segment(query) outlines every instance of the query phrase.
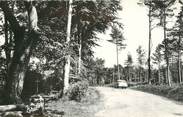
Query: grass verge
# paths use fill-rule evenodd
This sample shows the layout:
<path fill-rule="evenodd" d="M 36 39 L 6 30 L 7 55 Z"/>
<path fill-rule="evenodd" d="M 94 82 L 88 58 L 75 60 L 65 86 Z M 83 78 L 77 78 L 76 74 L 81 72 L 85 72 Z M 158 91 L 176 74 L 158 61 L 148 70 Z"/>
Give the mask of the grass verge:
<path fill-rule="evenodd" d="M 183 85 L 172 86 L 172 87 L 165 85 L 138 85 L 140 86 L 135 86 L 131 88 L 137 90 L 138 90 L 151 93 L 154 94 L 166 97 L 173 100 L 183 102 Z"/>
<path fill-rule="evenodd" d="M 64 112 L 64 116 L 62 117 L 93 117 L 95 112 L 97 112 L 98 109 L 102 108 L 102 106 L 100 102 L 100 95 L 98 91 L 93 88 L 89 88 L 87 92 L 85 98 L 84 96 L 80 102 L 65 100 L 66 99 L 61 99 L 57 101 L 55 101 L 48 103 L 48 109 L 53 110 L 62 111 Z"/>

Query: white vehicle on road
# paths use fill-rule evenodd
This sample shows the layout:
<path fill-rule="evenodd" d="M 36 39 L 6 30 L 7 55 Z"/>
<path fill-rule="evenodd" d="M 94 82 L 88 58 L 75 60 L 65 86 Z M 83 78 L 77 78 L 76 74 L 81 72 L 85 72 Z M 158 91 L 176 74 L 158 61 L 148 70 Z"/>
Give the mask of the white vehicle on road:
<path fill-rule="evenodd" d="M 117 87 L 120 88 L 127 88 L 128 86 L 128 84 L 126 80 L 117 80 Z"/>

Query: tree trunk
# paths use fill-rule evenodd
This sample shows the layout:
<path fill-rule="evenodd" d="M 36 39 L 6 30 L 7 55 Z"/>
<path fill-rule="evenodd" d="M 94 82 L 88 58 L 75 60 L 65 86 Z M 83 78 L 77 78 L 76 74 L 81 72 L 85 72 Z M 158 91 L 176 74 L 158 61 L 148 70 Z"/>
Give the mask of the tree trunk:
<path fill-rule="evenodd" d="M 81 66 L 82 62 L 81 64 L 82 60 L 81 61 L 82 53 L 82 40 L 80 38 L 79 42 L 80 40 L 79 45 L 79 54 L 78 67 L 78 74 L 80 77 L 81 73 Z"/>
<path fill-rule="evenodd" d="M 166 8 L 164 8 L 163 13 L 163 18 L 164 16 L 163 21 L 164 19 L 163 24 L 164 24 L 163 27 L 164 33 L 165 47 L 165 56 L 167 67 L 166 65 L 166 69 L 167 73 L 166 71 L 167 75 L 166 73 L 167 78 L 166 78 L 168 81 L 168 85 L 171 86 L 170 74 L 169 65 L 169 60 L 168 49 L 168 45 L 166 35 Z"/>
<path fill-rule="evenodd" d="M 116 40 L 116 49 L 117 61 L 117 72 L 118 80 L 120 80 L 119 65 L 119 61 L 118 54 L 119 54 L 118 50 L 117 39 Z"/>
<path fill-rule="evenodd" d="M 130 81 L 130 71 L 129 66 L 127 67 L 128 73 L 128 77 L 127 81 Z"/>
<path fill-rule="evenodd" d="M 179 83 L 181 83 L 181 67 L 180 56 L 180 52 L 178 52 L 178 75 Z"/>
<path fill-rule="evenodd" d="M 31 35 L 28 42 L 21 44 L 25 46 L 22 46 L 18 49 L 15 50 L 14 55 L 12 59 L 12 61 L 10 65 L 8 75 L 8 79 L 6 85 L 6 94 L 7 94 L 6 98 L 9 104 L 14 103 L 21 103 L 21 95 L 23 88 L 25 74 L 27 70 L 28 65 L 30 58 L 33 47 L 35 42 L 36 36 L 33 37 L 35 37 L 34 39 Z"/>
<path fill-rule="evenodd" d="M 5 31 L 4 29 L 5 33 L 5 50 L 6 60 L 7 74 L 8 72 L 8 68 L 10 60 L 10 56 L 11 52 L 9 48 L 9 44 L 10 40 L 9 42 L 10 39 L 7 37 L 9 36 L 8 29 L 8 21 L 6 16 L 4 16 L 5 24 Z"/>
<path fill-rule="evenodd" d="M 152 29 L 151 25 L 152 23 L 151 18 L 152 8 L 151 4 L 152 5 L 150 1 L 149 10 L 149 36 L 148 49 L 148 84 L 150 84 L 151 78 L 151 56 L 150 58 L 151 54 L 151 46 L 150 48 L 151 44 L 151 33 Z"/>
<path fill-rule="evenodd" d="M 113 71 L 112 74 L 112 83 L 116 82 L 114 80 L 115 75 L 114 72 L 116 71 Z"/>
<path fill-rule="evenodd" d="M 161 70 L 160 72 L 160 63 L 158 63 L 158 83 L 160 84 L 161 83 L 160 74 Z"/>
<path fill-rule="evenodd" d="M 79 43 L 78 51 L 79 55 L 78 56 L 78 64 L 77 71 L 79 77 L 81 75 L 81 71 L 82 59 L 82 42 L 83 44 L 82 40 L 83 38 L 82 34 L 82 30 L 81 25 L 79 20 L 80 18 L 79 16 L 77 22 L 76 28 L 77 26 L 77 31 L 78 33 L 76 38 L 78 39 L 78 45 Z"/>
<path fill-rule="evenodd" d="M 1 4 L 0 8 L 1 7 L 11 26 L 14 34 L 15 45 L 14 52 L 11 62 L 8 69 L 8 75 L 5 86 L 4 98 L 5 102 L 6 103 L 10 104 L 21 103 L 21 95 L 23 88 L 25 74 L 27 69 L 31 54 L 33 48 L 35 44 L 34 43 L 37 39 L 38 41 L 38 36 L 34 31 L 28 32 L 30 33 L 26 36 L 25 28 L 20 26 L 19 25 L 16 19 L 13 14 L 10 10 L 7 3 L 3 3 L 5 4 Z M 34 17 L 36 16 L 31 16 L 29 15 L 30 18 Z M 32 10 L 27 11 L 29 12 L 32 13 Z M 35 8 L 34 6 L 30 5 L 30 7 L 34 7 Z M 38 13 L 34 14 L 37 15 L 37 14 Z"/>
<path fill-rule="evenodd" d="M 66 92 L 66 91 L 69 87 L 69 81 L 70 67 L 70 58 L 71 56 L 69 52 L 68 55 L 66 59 L 65 67 L 64 70 L 65 68 L 64 77 L 64 92 Z M 70 41 L 71 33 L 70 35 L 71 31 L 71 25 L 72 21 L 71 23 L 72 19 L 72 6 L 73 0 L 69 0 L 69 8 L 68 15 L 67 30 L 67 37 L 66 41 L 68 44 L 68 48 L 70 48 Z"/>
<path fill-rule="evenodd" d="M 139 78 L 138 82 L 141 82 L 141 68 L 139 66 Z"/>
<path fill-rule="evenodd" d="M 179 34 L 178 47 L 178 73 L 179 83 L 183 82 L 182 81 L 181 70 L 181 55 L 180 48 L 181 44 L 180 46 L 181 38 Z M 180 30 L 179 29 L 179 31 L 180 31 Z"/>

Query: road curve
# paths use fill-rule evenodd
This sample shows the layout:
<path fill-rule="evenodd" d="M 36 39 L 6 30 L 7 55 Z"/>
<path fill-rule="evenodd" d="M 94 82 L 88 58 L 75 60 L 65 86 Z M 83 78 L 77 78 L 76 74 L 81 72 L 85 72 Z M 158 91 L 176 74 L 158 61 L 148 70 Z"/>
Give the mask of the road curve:
<path fill-rule="evenodd" d="M 133 90 L 129 89 L 119 89 L 104 87 L 97 87 L 97 89 L 103 96 L 102 100 L 104 104 L 104 108 L 95 114 L 95 117 L 183 117 L 183 105 L 177 103 L 169 100 L 165 98 L 155 95 L 138 91 Z"/>

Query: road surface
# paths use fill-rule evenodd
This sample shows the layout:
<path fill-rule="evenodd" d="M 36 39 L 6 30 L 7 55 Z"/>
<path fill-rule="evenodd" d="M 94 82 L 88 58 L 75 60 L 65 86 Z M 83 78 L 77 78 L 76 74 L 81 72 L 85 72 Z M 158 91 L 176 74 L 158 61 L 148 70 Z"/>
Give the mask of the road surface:
<path fill-rule="evenodd" d="M 95 114 L 95 117 L 183 117 L 183 105 L 179 104 L 176 102 L 171 101 L 165 98 L 155 95 L 138 91 L 133 90 L 129 89 L 119 89 L 103 87 L 97 87 L 97 89 L 103 96 L 102 101 L 104 105 L 103 109 L 99 111 Z"/>

